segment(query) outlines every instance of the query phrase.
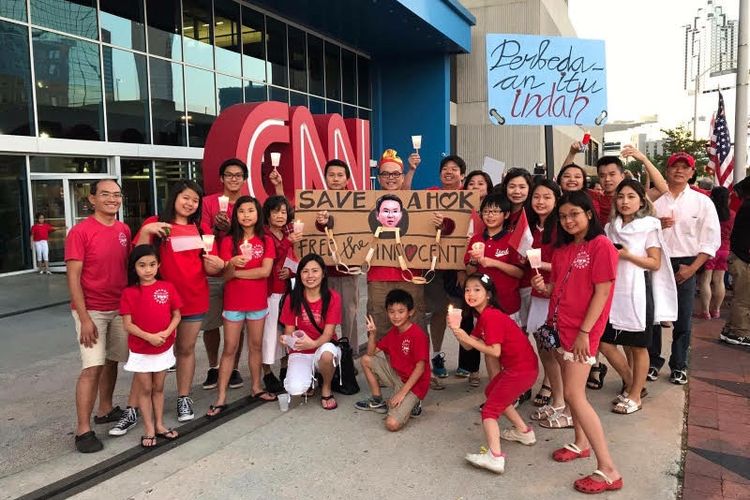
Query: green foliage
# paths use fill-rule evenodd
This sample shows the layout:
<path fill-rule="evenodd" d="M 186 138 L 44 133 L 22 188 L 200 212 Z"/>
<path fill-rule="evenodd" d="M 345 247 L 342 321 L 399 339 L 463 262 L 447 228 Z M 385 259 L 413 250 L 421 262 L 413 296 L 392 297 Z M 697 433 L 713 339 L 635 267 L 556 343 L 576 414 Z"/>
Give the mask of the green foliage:
<path fill-rule="evenodd" d="M 664 151 L 664 155 L 658 155 L 652 160 L 654 164 L 660 171 L 664 172 L 667 160 L 671 154 L 682 151 L 686 152 L 694 157 L 696 161 L 696 173 L 699 178 L 705 175 L 705 167 L 708 163 L 708 159 L 706 147 L 708 143 L 708 139 L 694 139 L 691 132 L 684 125 L 673 129 L 660 129 L 665 136 L 663 147 Z"/>

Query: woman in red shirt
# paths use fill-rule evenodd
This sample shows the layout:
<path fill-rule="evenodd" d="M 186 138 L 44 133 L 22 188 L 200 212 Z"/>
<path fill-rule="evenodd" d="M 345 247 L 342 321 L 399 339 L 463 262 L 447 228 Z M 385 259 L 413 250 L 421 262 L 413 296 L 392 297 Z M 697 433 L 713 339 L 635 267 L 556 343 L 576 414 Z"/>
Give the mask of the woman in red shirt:
<path fill-rule="evenodd" d="M 573 487 L 587 494 L 622 489 L 622 477 L 616 468 L 609 452 L 601 422 L 586 397 L 586 381 L 608 318 L 612 300 L 618 260 L 618 254 L 612 243 L 605 236 L 590 197 L 583 190 L 563 194 L 558 205 L 558 231 L 549 285 L 540 274 L 532 277 L 532 285 L 538 292 L 551 297 L 547 322 L 558 329 L 560 340 L 557 356 L 563 379 L 565 401 L 570 407 L 575 418 L 575 442 L 555 451 L 552 458 L 560 463 L 589 456 L 592 447 L 597 458 L 598 468 L 594 473 L 576 481 Z"/>
<path fill-rule="evenodd" d="M 694 317 L 702 319 L 716 319 L 720 317 L 720 311 L 725 295 L 724 277 L 728 267 L 729 246 L 731 233 L 734 225 L 735 213 L 729 206 L 729 191 L 726 187 L 717 186 L 712 189 L 710 196 L 715 205 L 720 223 L 721 235 L 721 244 L 714 257 L 708 260 L 704 266 L 704 270 L 700 276 L 700 302 L 702 311 L 694 312 Z"/>
<path fill-rule="evenodd" d="M 178 327 L 175 347 L 178 391 L 177 416 L 180 422 L 192 420 L 194 416 L 192 399 L 189 397 L 195 370 L 195 345 L 205 313 L 209 310 L 209 298 L 207 274 L 216 274 L 222 271 L 225 263 L 217 256 L 215 246 L 211 253 L 205 252 L 202 235 L 212 235 L 210 227 L 201 223 L 202 187 L 190 180 L 179 180 L 172 186 L 163 212 L 145 220 L 134 239 L 136 245 L 153 244 L 158 250 L 161 263 L 160 272 L 163 278 L 173 284 L 183 301 L 181 322 Z"/>
<path fill-rule="evenodd" d="M 49 267 L 49 251 L 48 242 L 49 234 L 55 231 L 55 227 L 50 224 L 45 222 L 45 215 L 42 213 L 37 213 L 37 223 L 32 225 L 30 233 L 34 244 L 37 261 L 40 269 L 38 274 L 51 274 Z"/>

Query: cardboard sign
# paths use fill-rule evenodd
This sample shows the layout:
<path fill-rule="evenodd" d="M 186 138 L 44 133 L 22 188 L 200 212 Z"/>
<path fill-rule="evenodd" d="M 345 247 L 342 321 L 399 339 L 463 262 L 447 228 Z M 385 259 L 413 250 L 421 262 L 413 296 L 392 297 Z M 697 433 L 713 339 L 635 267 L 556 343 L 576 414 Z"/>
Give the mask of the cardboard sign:
<path fill-rule="evenodd" d="M 490 119 L 499 125 L 602 125 L 607 119 L 605 52 L 604 41 L 546 36 L 511 34 L 486 34 L 486 55 L 488 82 L 488 102 Z"/>
<path fill-rule="evenodd" d="M 463 260 L 467 243 L 467 234 L 472 211 L 479 209 L 479 197 L 475 191 L 347 191 L 297 190 L 295 217 L 304 222 L 304 239 L 295 245 L 296 254 L 301 257 L 310 253 L 316 253 L 322 256 L 328 265 L 334 265 L 326 234 L 316 228 L 316 217 L 320 211 L 327 211 L 333 218 L 333 231 L 341 261 L 348 265 L 362 266 L 370 249 L 374 250 L 370 265 L 399 267 L 398 257 L 403 252 L 408 267 L 413 270 L 430 268 L 433 254 L 437 256 L 436 269 L 466 269 Z M 438 245 L 435 240 L 434 212 L 439 212 L 455 223 L 455 228 L 450 235 L 443 234 Z M 381 225 L 384 229 L 379 238 L 374 237 L 375 232 Z M 397 244 L 394 228 L 399 230 L 401 245 Z"/>

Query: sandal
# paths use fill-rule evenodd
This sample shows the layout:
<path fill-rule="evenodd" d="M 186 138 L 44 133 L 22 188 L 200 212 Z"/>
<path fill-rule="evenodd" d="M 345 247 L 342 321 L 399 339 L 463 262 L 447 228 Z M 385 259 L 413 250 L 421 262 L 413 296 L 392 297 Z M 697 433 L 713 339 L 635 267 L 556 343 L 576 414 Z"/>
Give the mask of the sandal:
<path fill-rule="evenodd" d="M 170 428 L 169 428 L 164 432 L 158 432 L 156 433 L 156 437 L 165 439 L 169 441 L 177 439 L 180 435 L 174 429 Z"/>
<path fill-rule="evenodd" d="M 534 412 L 530 415 L 530 419 L 534 421 L 542 421 L 548 419 L 557 413 L 562 413 L 566 406 L 556 408 L 550 405 L 545 405 Z"/>
<path fill-rule="evenodd" d="M 616 398 L 614 398 L 611 402 L 612 405 L 616 405 L 623 401 L 625 399 L 629 398 L 629 394 L 628 392 L 623 390 L 620 394 L 618 394 Z M 645 398 L 649 394 L 647 388 L 643 387 L 641 391 L 641 399 Z"/>
<path fill-rule="evenodd" d="M 469 383 L 470 387 L 475 387 L 475 388 L 480 386 L 481 380 L 480 376 L 478 372 L 474 372 L 469 375 Z"/>
<path fill-rule="evenodd" d="M 587 388 L 594 390 L 600 390 L 603 386 L 604 380 L 607 373 L 608 369 L 607 365 L 600 363 L 597 365 L 593 366 L 590 370 L 589 376 L 586 383 Z M 598 373 L 598 377 L 594 374 Z"/>
<path fill-rule="evenodd" d="M 321 406 L 326 410 L 333 410 L 337 408 L 337 403 L 333 395 L 332 394 L 328 396 L 321 396 Z"/>
<path fill-rule="evenodd" d="M 144 448 L 151 448 L 156 446 L 157 445 L 156 436 L 141 436 L 141 447 Z"/>
<path fill-rule="evenodd" d="M 439 379 L 433 375 L 430 380 L 430 389 L 433 390 L 443 390 L 446 388 L 445 387 Z"/>
<path fill-rule="evenodd" d="M 561 411 L 555 413 L 545 420 L 539 421 L 539 425 L 544 428 L 551 429 L 557 429 L 574 428 L 572 416 L 566 414 Z"/>
<path fill-rule="evenodd" d="M 620 490 L 623 486 L 623 481 L 622 477 L 614 481 L 607 476 L 606 474 L 599 470 L 595 470 L 592 474 L 583 478 L 579 479 L 574 482 L 574 488 L 580 492 L 590 494 L 595 494 L 607 491 L 613 491 Z M 604 481 L 594 479 L 595 476 L 599 476 Z"/>
<path fill-rule="evenodd" d="M 205 415 L 209 418 L 217 417 L 218 416 L 225 411 L 228 406 L 227 404 L 222 404 L 224 405 L 210 405 L 209 407 L 209 411 Z"/>
<path fill-rule="evenodd" d="M 251 400 L 259 400 L 265 402 L 277 401 L 277 396 L 274 394 L 267 391 L 262 391 L 255 394 L 251 395 Z"/>
<path fill-rule="evenodd" d="M 612 408 L 612 412 L 619 414 L 625 415 L 634 413 L 638 411 L 642 408 L 642 405 L 636 403 L 632 400 L 626 397 L 624 397 Z"/>
<path fill-rule="evenodd" d="M 553 459 L 558 462 L 568 462 L 577 459 L 586 458 L 590 457 L 591 449 L 589 448 L 582 450 L 573 443 L 564 445 L 564 447 L 554 451 L 552 455 Z"/>
<path fill-rule="evenodd" d="M 551 387 L 545 384 L 543 384 L 538 392 L 535 396 L 533 401 L 533 405 L 537 407 L 542 407 L 547 406 L 551 402 L 551 398 L 552 394 L 551 391 Z M 547 395 L 543 395 L 542 392 L 545 391 L 549 394 Z"/>

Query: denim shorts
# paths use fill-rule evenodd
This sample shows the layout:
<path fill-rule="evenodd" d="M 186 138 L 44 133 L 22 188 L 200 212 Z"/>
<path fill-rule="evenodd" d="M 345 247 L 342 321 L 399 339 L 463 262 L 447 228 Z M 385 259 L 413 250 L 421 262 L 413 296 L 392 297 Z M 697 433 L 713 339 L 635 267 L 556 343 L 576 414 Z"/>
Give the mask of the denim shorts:
<path fill-rule="evenodd" d="M 224 310 L 222 315 L 224 319 L 234 322 L 239 322 L 247 320 L 258 320 L 262 319 L 266 317 L 268 313 L 268 308 L 257 311 L 232 311 Z"/>
<path fill-rule="evenodd" d="M 187 315 L 183 315 L 181 318 L 181 322 L 201 322 L 203 321 L 205 317 L 205 313 L 201 313 L 199 314 Z"/>

